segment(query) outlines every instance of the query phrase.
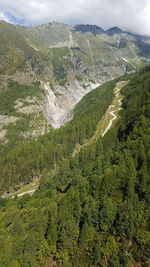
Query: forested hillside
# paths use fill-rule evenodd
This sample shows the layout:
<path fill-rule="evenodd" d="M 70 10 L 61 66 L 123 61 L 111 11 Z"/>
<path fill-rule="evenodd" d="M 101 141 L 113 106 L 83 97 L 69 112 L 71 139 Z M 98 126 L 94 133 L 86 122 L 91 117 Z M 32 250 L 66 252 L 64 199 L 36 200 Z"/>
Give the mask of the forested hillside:
<path fill-rule="evenodd" d="M 150 260 L 150 233 L 149 225 L 150 203 L 150 120 L 150 67 L 139 73 L 123 78 L 129 80 L 128 85 L 123 88 L 122 93 L 124 95 L 123 108 L 120 112 L 120 117 L 114 127 L 102 138 L 84 147 L 75 156 L 71 157 L 75 143 L 83 143 L 85 139 L 93 135 L 99 120 L 110 104 L 113 96 L 113 81 L 92 92 L 88 100 L 88 95 L 79 107 L 80 114 L 76 112 L 73 121 L 63 128 L 26 145 L 22 145 L 12 149 L 9 154 L 5 154 L 1 163 L 4 182 L 0 190 L 7 188 L 23 177 L 28 180 L 33 174 L 42 170 L 41 182 L 39 188 L 32 196 L 26 195 L 20 198 L 0 200 L 0 266 L 16 267 L 35 266 L 109 266 L 149 266 Z M 59 163 L 59 168 L 51 173 L 51 168 Z M 17 168 L 21 162 L 22 169 Z"/>
<path fill-rule="evenodd" d="M 11 142 L 7 143 L 4 147 L 1 147 L 0 170 L 1 175 L 0 184 L 0 192 L 13 189 L 22 182 L 26 184 L 32 181 L 36 177 L 41 175 L 44 169 L 51 171 L 63 160 L 68 157 L 73 153 L 74 148 L 77 143 L 82 144 L 86 139 L 91 137 L 96 129 L 97 124 L 113 99 L 113 89 L 116 81 L 112 81 L 105 84 L 88 94 L 76 107 L 74 114 L 74 120 L 69 123 L 64 127 L 56 130 L 52 128 L 51 129 L 50 133 L 44 135 L 35 140 L 36 139 L 24 142 L 15 134 L 15 128 L 13 129 L 11 139 L 10 137 Z M 8 98 L 5 93 L 3 103 L 5 106 L 5 102 L 9 103 Z M 23 120 L 20 127 L 23 126 L 27 127 Z M 14 134 L 15 139 L 12 138 Z"/>

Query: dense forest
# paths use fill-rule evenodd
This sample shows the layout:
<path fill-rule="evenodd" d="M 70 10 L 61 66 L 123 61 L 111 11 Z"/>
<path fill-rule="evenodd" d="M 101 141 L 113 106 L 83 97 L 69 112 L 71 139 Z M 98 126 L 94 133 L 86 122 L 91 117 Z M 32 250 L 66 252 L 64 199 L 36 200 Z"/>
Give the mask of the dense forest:
<path fill-rule="evenodd" d="M 30 180 L 36 172 L 42 174 L 39 188 L 32 196 L 28 195 L 13 199 L 0 199 L 0 266 L 16 267 L 57 266 L 115 266 L 139 266 L 148 267 L 150 263 L 150 233 L 149 229 L 150 201 L 150 119 L 150 67 L 138 73 L 124 78 L 130 81 L 122 90 L 123 98 L 123 108 L 120 112 L 120 117 L 114 127 L 102 138 L 84 147 L 73 157 L 71 156 L 76 143 L 83 144 L 84 140 L 92 136 L 100 119 L 113 98 L 113 87 L 116 81 L 110 82 L 87 95 L 78 105 L 73 121 L 66 126 L 47 135 L 39 138 L 35 141 L 12 148 L 8 154 L 4 153 L 1 162 L 1 169 L 2 177 L 1 192 L 23 179 Z M 54 165 L 57 170 L 52 172 Z"/>

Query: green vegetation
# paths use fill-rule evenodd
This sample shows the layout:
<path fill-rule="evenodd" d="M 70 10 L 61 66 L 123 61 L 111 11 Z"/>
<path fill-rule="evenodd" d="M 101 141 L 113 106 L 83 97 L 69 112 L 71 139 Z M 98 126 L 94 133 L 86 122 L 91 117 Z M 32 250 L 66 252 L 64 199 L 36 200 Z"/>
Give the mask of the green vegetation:
<path fill-rule="evenodd" d="M 26 59 L 33 56 L 34 52 L 34 51 L 27 43 L 24 38 L 17 30 L 15 26 L 1 21 L 0 24 L 1 33 L 0 38 L 0 44 L 1 42 L 0 50 L 1 62 L 0 73 L 3 74 L 9 75 L 13 74 L 17 70 L 21 68 L 21 69 L 25 67 L 25 63 Z"/>
<path fill-rule="evenodd" d="M 97 123 L 107 109 L 112 100 L 113 95 L 112 91 L 115 81 L 106 84 L 87 95 L 78 105 L 73 121 L 66 126 L 22 147 L 18 146 L 3 158 L 1 172 L 6 185 L 11 185 L 23 177 L 28 180 L 33 175 L 40 170 L 42 174 L 39 188 L 32 197 L 28 195 L 12 200 L 0 199 L 0 265 L 6 267 L 43 266 L 55 264 L 61 266 L 98 266 L 102 267 L 111 266 L 144 266 L 149 267 L 150 243 L 149 220 L 150 208 L 150 183 L 149 179 L 150 139 L 149 121 L 150 113 L 150 94 L 149 90 L 150 78 L 150 68 L 139 73 L 129 76 L 130 82 L 122 89 L 123 99 L 123 109 L 120 113 L 120 118 L 115 125 L 105 136 L 85 147 L 74 157 L 70 156 L 76 142 L 82 144 L 84 139 L 93 135 L 96 128 Z M 61 163 L 52 176 L 51 165 Z"/>
<path fill-rule="evenodd" d="M 64 86 L 67 81 L 67 72 L 66 70 L 69 65 L 70 65 L 69 54 L 69 49 L 65 47 L 61 48 L 53 48 L 49 50 L 49 55 L 53 65 L 54 71 L 54 76 L 59 83 L 60 85 Z"/>
<path fill-rule="evenodd" d="M 39 106 L 42 100 L 42 93 L 40 90 L 38 81 L 30 86 L 20 85 L 17 83 L 9 80 L 9 85 L 7 91 L 0 91 L 0 112 L 2 120 L 0 124 L 0 128 L 6 132 L 4 139 L 0 140 L 0 157 L 5 155 L 12 149 L 19 144 L 26 142 L 32 139 L 41 134 L 49 132 L 50 126 L 44 117 L 44 116 L 40 110 Z M 33 112 L 32 110 L 33 107 Z"/>
<path fill-rule="evenodd" d="M 0 114 L 7 115 L 16 115 L 17 111 L 15 110 L 14 105 L 15 100 L 19 99 L 20 98 L 25 98 L 29 96 L 36 96 L 40 98 L 42 97 L 41 94 L 39 87 L 39 83 L 37 82 L 31 86 L 20 85 L 17 83 L 10 80 L 8 90 L 0 92 L 0 100 L 1 98 L 0 105 Z"/>
<path fill-rule="evenodd" d="M 14 50 L 10 51 L 9 50 L 10 55 L 11 55 L 9 59 L 9 63 L 1 68 L 0 71 L 1 74 L 10 75 L 15 73 L 15 71 L 23 69 L 25 66 L 25 60 L 23 56 L 18 53 L 18 55 L 15 50 L 13 51 Z"/>

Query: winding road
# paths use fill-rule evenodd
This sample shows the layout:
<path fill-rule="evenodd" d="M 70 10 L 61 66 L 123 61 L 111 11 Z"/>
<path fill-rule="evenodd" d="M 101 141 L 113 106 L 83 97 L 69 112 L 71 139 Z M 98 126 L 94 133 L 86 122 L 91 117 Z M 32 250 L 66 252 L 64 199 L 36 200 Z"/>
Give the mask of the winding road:
<path fill-rule="evenodd" d="M 115 89 L 114 87 L 114 92 L 115 96 L 113 100 L 113 102 L 109 107 L 105 115 L 105 116 L 101 122 L 102 126 L 102 130 L 103 130 L 101 135 L 102 135 L 103 138 L 104 136 L 108 131 L 111 127 L 113 123 L 113 121 L 117 119 L 117 114 L 121 108 L 122 101 L 122 97 L 120 93 L 120 91 L 128 82 L 126 81 L 122 81 L 117 83 Z"/>
<path fill-rule="evenodd" d="M 108 109 L 98 124 L 97 129 L 94 134 L 93 137 L 86 141 L 83 145 L 77 144 L 73 153 L 73 157 L 78 153 L 79 153 L 82 148 L 87 145 L 90 145 L 92 142 L 97 141 L 100 136 L 103 138 L 104 136 L 109 130 L 112 126 L 115 120 L 117 119 L 119 110 L 121 110 L 122 100 L 123 96 L 120 94 L 120 90 L 126 85 L 128 84 L 128 81 L 123 81 L 116 83 L 114 90 L 114 98 L 111 104 L 108 108 Z"/>

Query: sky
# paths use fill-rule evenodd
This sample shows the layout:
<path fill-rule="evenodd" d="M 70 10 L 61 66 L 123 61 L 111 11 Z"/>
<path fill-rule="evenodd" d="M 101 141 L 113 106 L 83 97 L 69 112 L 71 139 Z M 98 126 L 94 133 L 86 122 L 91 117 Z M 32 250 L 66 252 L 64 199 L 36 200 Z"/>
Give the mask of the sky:
<path fill-rule="evenodd" d="M 124 30 L 139 34 L 150 35 L 150 0 L 17 0 L 0 0 L 0 19 L 5 20 L 12 23 L 19 24 L 27 26 L 32 26 L 50 22 L 55 21 L 68 24 L 95 24 L 103 28 L 103 29 L 107 29 L 113 26 L 117 26 Z"/>

